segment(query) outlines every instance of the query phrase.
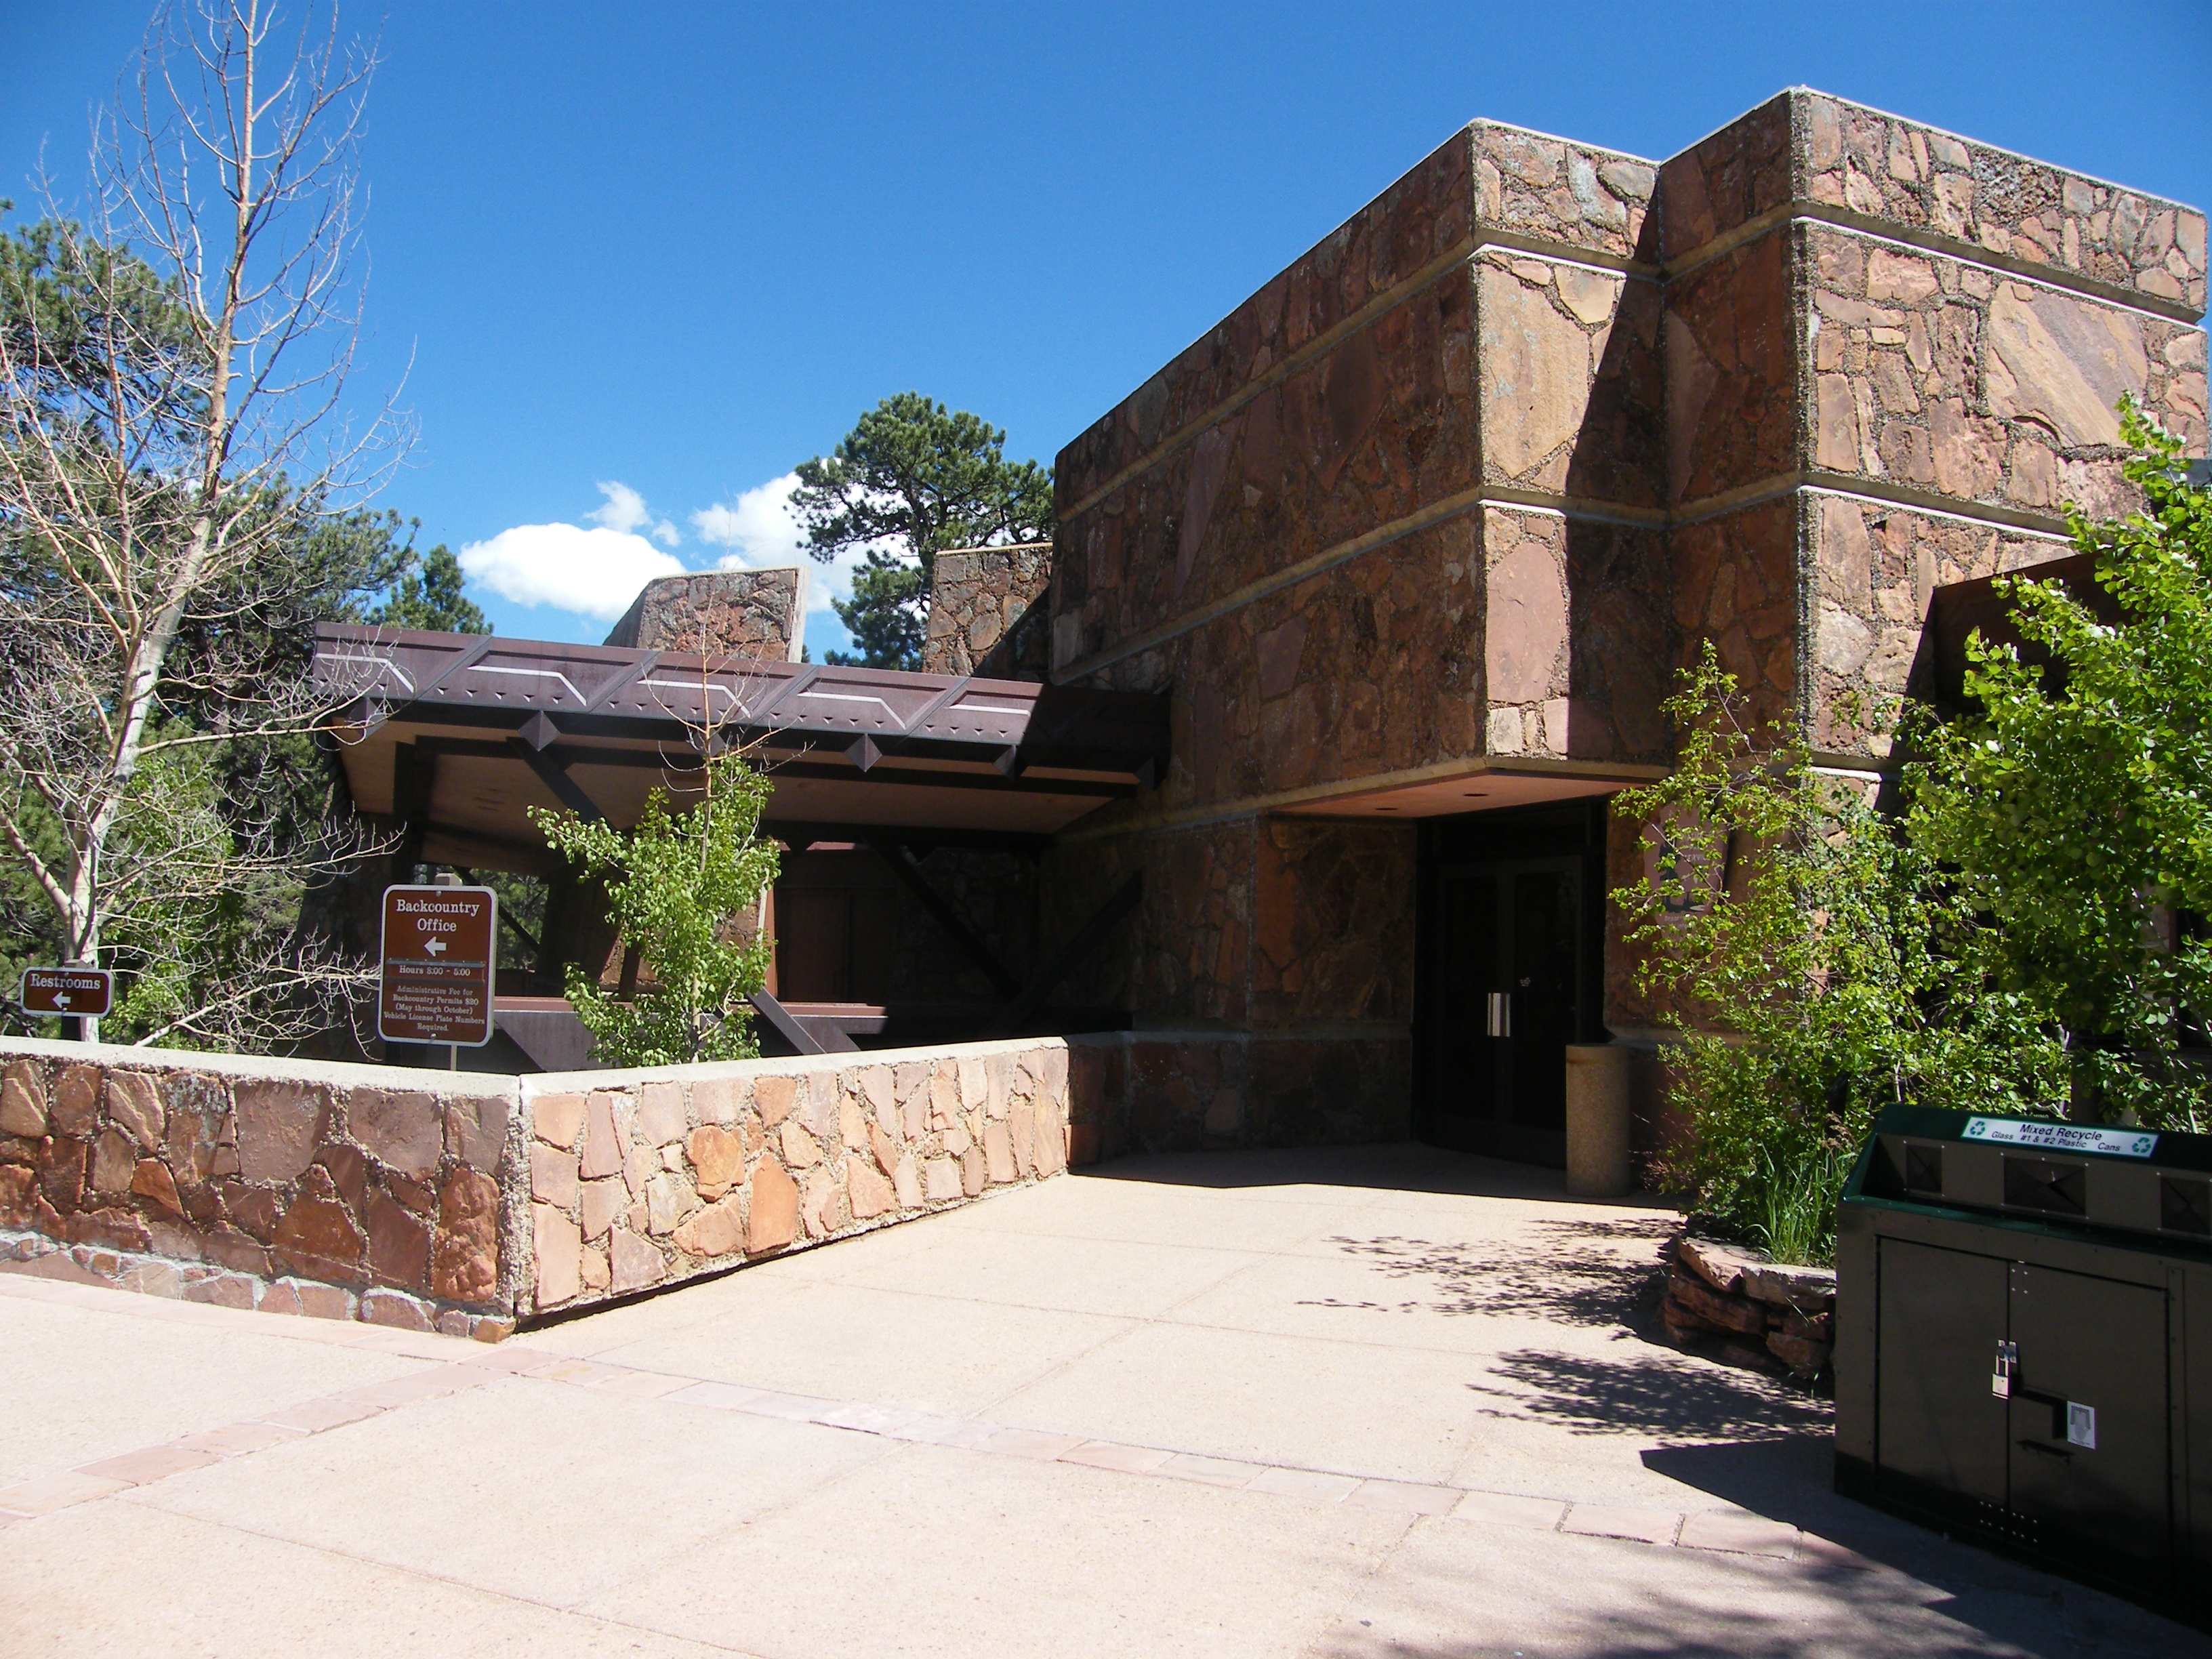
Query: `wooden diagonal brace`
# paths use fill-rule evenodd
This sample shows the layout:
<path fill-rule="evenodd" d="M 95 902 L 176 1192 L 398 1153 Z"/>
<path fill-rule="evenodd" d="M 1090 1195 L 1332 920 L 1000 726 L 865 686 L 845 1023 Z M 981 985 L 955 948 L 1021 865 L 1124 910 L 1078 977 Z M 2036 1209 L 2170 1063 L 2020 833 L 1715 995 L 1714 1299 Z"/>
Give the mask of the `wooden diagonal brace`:
<path fill-rule="evenodd" d="M 1143 872 L 1137 870 L 1083 927 L 1046 960 L 1021 994 L 1006 1008 L 986 1035 L 986 1041 L 1013 1036 L 1067 975 L 1103 943 L 1114 927 L 1138 907 L 1142 899 Z"/>
<path fill-rule="evenodd" d="M 870 836 L 867 842 L 975 968 L 985 975 L 1000 996 L 1010 1000 L 1018 996 L 1022 985 L 969 927 L 950 903 L 933 887 L 901 843 L 888 837 Z"/>

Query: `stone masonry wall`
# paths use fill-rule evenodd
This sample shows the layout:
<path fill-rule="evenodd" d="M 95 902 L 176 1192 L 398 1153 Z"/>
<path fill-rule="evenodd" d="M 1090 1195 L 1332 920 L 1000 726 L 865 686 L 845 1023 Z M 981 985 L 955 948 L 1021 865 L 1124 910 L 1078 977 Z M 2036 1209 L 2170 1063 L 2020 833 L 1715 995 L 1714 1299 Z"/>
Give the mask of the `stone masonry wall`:
<path fill-rule="evenodd" d="M 927 672 L 1034 681 L 1044 679 L 1048 665 L 1048 618 L 1044 604 L 1052 568 L 1051 543 L 946 550 L 933 558 L 921 667 Z"/>
<path fill-rule="evenodd" d="M 131 1289 L 242 1308 L 343 1318 L 495 1338 L 509 1331 L 524 1286 L 512 1176 L 523 1144 L 513 1083 L 464 1073 L 242 1058 L 8 1038 L 0 1055 L 0 1255 L 32 1256 L 65 1248 L 76 1267 Z"/>
<path fill-rule="evenodd" d="M 1412 930 L 1355 924 L 1315 951 L 1322 969 L 1291 998 L 1258 937 L 1272 811 L 1480 766 L 1604 779 L 1665 763 L 1670 739 L 1659 709 L 1677 669 L 1709 638 L 1762 719 L 1806 730 L 1835 758 L 1881 759 L 1847 702 L 1877 717 L 1904 692 L 1935 587 L 2062 555 L 2065 502 L 2102 514 L 2129 505 L 2112 405 L 2127 393 L 2202 453 L 2207 441 L 2204 216 L 1810 91 L 1790 90 L 1662 164 L 1483 122 L 1458 132 L 1066 447 L 1056 467 L 1060 526 L 1050 598 L 1054 676 L 1079 684 L 1173 690 L 1173 760 L 1158 790 L 1094 814 L 1046 862 L 1046 935 L 1076 927 L 1112 882 L 1146 871 L 1144 910 L 1085 974 L 1153 1021 L 1200 1020 L 1336 1041 L 1389 1040 Z M 1323 829 L 1276 881 L 1323 915 L 1321 883 L 1368 855 L 1347 824 Z M 1607 947 L 1608 1021 L 1638 1020 L 1615 926 Z"/>
<path fill-rule="evenodd" d="M 957 1205 L 998 1188 L 1051 1176 L 1067 1167 L 1068 1048 L 1054 1039 L 884 1052 L 860 1061 L 757 1060 L 657 1072 L 545 1074 L 521 1079 L 522 1108 L 529 1123 L 530 1310 L 571 1310 Z"/>
<path fill-rule="evenodd" d="M 611 646 L 763 660 L 799 660 L 802 646 L 807 590 L 806 571 L 795 567 L 758 570 L 728 570 L 664 578 L 647 584 L 604 642 Z"/>

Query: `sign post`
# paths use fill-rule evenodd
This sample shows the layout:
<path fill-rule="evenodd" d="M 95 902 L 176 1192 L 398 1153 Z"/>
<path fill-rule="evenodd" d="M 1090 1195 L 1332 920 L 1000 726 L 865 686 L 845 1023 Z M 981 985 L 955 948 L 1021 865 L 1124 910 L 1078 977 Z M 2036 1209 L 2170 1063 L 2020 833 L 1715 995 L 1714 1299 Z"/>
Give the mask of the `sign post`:
<path fill-rule="evenodd" d="M 383 893 L 378 1032 L 386 1042 L 463 1047 L 483 1047 L 492 1039 L 497 897 L 489 888 L 433 885 L 394 885 Z"/>
<path fill-rule="evenodd" d="M 84 1022 L 96 1020 L 109 1012 L 112 1000 L 112 972 L 89 966 L 26 967 L 19 990 L 19 1004 L 26 1014 L 60 1016 L 72 1023 L 75 1036 L 82 1041 L 88 1034 Z"/>

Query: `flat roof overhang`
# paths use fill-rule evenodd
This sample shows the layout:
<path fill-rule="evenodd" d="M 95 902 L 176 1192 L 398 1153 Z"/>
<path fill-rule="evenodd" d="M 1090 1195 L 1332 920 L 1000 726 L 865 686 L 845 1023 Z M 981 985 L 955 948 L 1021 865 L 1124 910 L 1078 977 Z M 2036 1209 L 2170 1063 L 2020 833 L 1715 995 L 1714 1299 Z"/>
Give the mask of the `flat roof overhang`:
<path fill-rule="evenodd" d="M 313 674 L 341 706 L 333 723 L 356 808 L 423 825 L 426 860 L 532 871 L 552 862 L 527 808 L 589 810 L 628 828 L 657 784 L 681 802 L 687 774 L 698 772 L 706 744 L 744 747 L 774 785 L 764 822 L 771 833 L 815 841 L 902 830 L 979 844 L 1039 844 L 1107 801 L 1150 788 L 1167 759 L 1168 701 L 1164 695 L 1079 690 L 1029 683 L 339 625 L 319 628 Z"/>
<path fill-rule="evenodd" d="M 1357 781 L 1271 808 L 1277 814 L 1316 817 L 1376 819 L 1435 817 L 1601 797 L 1666 775 L 1668 769 L 1655 765 L 1553 762 L 1504 757 L 1424 769 L 1422 774 L 1363 787 Z"/>

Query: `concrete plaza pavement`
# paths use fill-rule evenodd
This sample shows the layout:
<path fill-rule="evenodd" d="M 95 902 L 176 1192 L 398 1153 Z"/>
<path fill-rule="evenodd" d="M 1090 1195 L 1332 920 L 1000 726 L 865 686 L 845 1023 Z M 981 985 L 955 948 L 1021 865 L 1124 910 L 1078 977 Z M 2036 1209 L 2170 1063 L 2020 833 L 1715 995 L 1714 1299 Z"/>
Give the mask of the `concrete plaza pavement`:
<path fill-rule="evenodd" d="M 1878 1516 L 1828 1492 L 1826 1401 L 1644 1341 L 1631 1327 L 1671 1213 L 1656 1206 L 1570 1201 L 1553 1175 L 1413 1146 L 1131 1159 L 522 1334 L 501 1345 L 165 1301 L 17 1272 L 0 1285 L 0 1651 L 11 1656 L 566 1654 L 1392 1656 L 2212 1655 L 2212 1642 L 2111 1598 Z"/>

